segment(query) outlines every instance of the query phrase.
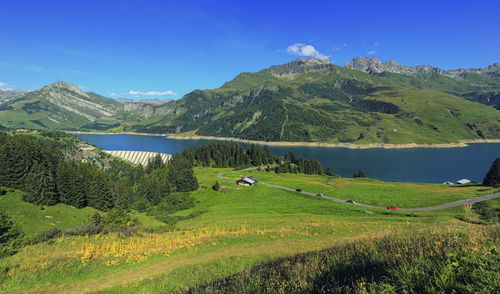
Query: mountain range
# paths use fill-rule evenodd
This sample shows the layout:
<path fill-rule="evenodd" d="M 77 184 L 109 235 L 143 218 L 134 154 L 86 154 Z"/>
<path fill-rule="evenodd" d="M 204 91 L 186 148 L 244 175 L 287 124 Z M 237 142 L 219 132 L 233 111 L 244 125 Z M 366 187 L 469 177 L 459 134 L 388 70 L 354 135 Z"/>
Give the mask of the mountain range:
<path fill-rule="evenodd" d="M 347 63 L 344 68 L 324 60 L 299 58 L 287 64 L 273 66 L 254 73 L 242 73 L 218 88 L 209 90 L 196 90 L 177 100 L 161 104 L 162 101 L 118 101 L 90 92 L 83 92 L 77 86 L 63 82 L 58 82 L 32 92 L 13 94 L 0 101 L 0 124 L 9 127 L 61 129 L 65 130 L 189 134 L 269 141 L 316 142 L 365 144 L 370 143 L 445 143 L 475 139 L 500 139 L 500 69 L 500 62 L 484 68 L 470 69 L 444 70 L 427 65 L 413 67 L 401 65 L 394 61 L 383 62 L 375 58 L 359 57 Z"/>

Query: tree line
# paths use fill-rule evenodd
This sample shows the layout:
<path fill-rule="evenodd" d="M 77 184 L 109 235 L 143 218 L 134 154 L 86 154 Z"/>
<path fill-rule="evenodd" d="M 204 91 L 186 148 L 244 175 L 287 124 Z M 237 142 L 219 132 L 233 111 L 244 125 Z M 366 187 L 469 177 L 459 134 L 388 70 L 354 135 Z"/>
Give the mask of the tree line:
<path fill-rule="evenodd" d="M 213 142 L 183 150 L 182 155 L 191 162 L 194 166 L 219 167 L 232 167 L 234 168 L 248 166 L 267 166 L 264 170 L 269 171 L 273 170 L 277 173 L 292 173 L 315 174 L 323 175 L 326 172 L 320 162 L 314 159 L 309 159 L 296 156 L 293 152 L 288 152 L 285 156 L 281 157 L 274 154 L 269 150 L 267 146 L 251 144 L 245 149 L 242 144 L 231 142 L 224 142 Z M 334 175 L 333 171 L 329 169 L 327 171 L 328 175 Z"/>
<path fill-rule="evenodd" d="M 184 149 L 182 155 L 194 165 L 196 166 L 215 167 L 239 167 L 252 165 L 255 166 L 277 163 L 278 157 L 268 150 L 268 147 L 260 145 L 250 144 L 246 150 L 241 144 L 232 142 L 220 142 L 213 142 L 201 145 L 191 148 Z"/>
<path fill-rule="evenodd" d="M 116 159 L 110 159 L 104 169 L 97 167 L 93 162 L 76 160 L 69 156 L 68 148 L 76 147 L 67 145 L 68 140 L 61 140 L 48 136 L 19 134 L 9 135 L 5 133 L 0 133 L 0 186 L 20 189 L 26 192 L 23 200 L 40 205 L 54 205 L 58 203 L 64 203 L 78 208 L 90 206 L 103 211 L 108 211 L 114 208 L 127 209 L 139 203 L 143 208 L 158 205 L 166 198 L 176 198 L 175 203 L 183 202 L 176 193 L 188 192 L 198 189 L 198 183 L 189 160 L 179 155 L 174 155 L 168 163 L 163 163 L 159 155 L 153 158 L 146 167 L 132 165 Z M 190 196 L 182 193 L 185 198 Z"/>

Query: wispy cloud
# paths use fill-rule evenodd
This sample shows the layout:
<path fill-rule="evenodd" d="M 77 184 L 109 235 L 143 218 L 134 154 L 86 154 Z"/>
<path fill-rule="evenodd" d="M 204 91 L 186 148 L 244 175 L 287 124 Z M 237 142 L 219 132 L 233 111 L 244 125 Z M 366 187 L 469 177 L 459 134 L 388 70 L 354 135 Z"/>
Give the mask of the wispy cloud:
<path fill-rule="evenodd" d="M 121 96 L 119 94 L 112 92 L 110 93 L 106 93 L 111 97 L 116 97 Z"/>
<path fill-rule="evenodd" d="M 300 43 L 296 43 L 292 45 L 291 45 L 287 48 L 287 52 L 293 55 L 301 56 L 306 57 L 311 57 L 323 60 L 325 60 L 329 59 L 329 57 L 319 52 L 314 46 L 306 44 Z"/>
<path fill-rule="evenodd" d="M 11 88 L 8 84 L 4 82 L 0 82 L 0 90 L 5 90 L 3 91 L 7 90 L 11 90 Z"/>
<path fill-rule="evenodd" d="M 379 42 L 373 42 L 365 51 L 366 54 L 369 55 L 374 55 L 378 53 L 378 49 L 377 49 L 380 44 L 381 46 L 381 43 Z"/>
<path fill-rule="evenodd" d="M 148 91 L 144 92 L 140 91 L 130 90 L 128 93 L 128 94 L 136 96 L 171 96 L 176 95 L 178 94 L 174 92 L 169 90 L 163 91 Z"/>

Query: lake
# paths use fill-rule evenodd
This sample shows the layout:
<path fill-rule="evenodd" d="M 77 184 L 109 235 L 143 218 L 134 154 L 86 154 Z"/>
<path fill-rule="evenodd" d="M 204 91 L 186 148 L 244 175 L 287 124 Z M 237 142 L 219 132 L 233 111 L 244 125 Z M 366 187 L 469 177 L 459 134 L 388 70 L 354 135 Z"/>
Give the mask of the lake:
<path fill-rule="evenodd" d="M 290 151 L 300 156 L 319 160 L 325 168 L 330 167 L 343 177 L 351 177 L 353 173 L 361 169 L 366 170 L 368 177 L 389 181 L 420 182 L 428 182 L 441 183 L 445 181 L 455 181 L 466 178 L 480 183 L 490 167 L 494 159 L 500 157 L 500 143 L 476 143 L 468 147 L 456 148 L 426 148 L 392 149 L 375 148 L 371 149 L 353 149 L 333 147 L 285 146 L 269 146 L 270 150 L 278 155 L 283 155 Z M 106 150 L 124 150 L 160 152 L 171 154 L 180 152 L 185 148 L 196 146 L 211 141 L 202 139 L 187 140 L 183 139 L 171 139 L 160 136 L 154 136 L 119 134 L 77 134 L 76 136 L 88 143 Z"/>

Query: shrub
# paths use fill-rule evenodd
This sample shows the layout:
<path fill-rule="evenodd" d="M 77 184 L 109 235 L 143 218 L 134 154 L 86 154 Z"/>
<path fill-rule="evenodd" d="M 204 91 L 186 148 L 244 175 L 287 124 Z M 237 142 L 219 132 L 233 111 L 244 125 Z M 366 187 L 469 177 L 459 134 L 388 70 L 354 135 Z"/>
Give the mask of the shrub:
<path fill-rule="evenodd" d="M 366 178 L 367 176 L 366 172 L 363 170 L 359 170 L 358 172 L 354 173 L 353 178 Z"/>
<path fill-rule="evenodd" d="M 75 229 L 65 232 L 69 235 L 83 236 L 88 235 L 96 235 L 102 232 L 103 232 L 104 227 L 100 224 L 87 224 L 79 227 Z"/>
<path fill-rule="evenodd" d="M 127 214 L 127 212 L 121 209 L 119 209 L 113 208 L 115 209 L 111 209 L 109 212 L 108 211 L 104 217 L 104 222 L 106 225 L 113 226 L 125 226 L 130 221 L 132 221 L 131 217 Z"/>
<path fill-rule="evenodd" d="M 221 187 L 218 181 L 216 181 L 212 187 L 213 190 L 218 191 L 219 191 Z"/>

